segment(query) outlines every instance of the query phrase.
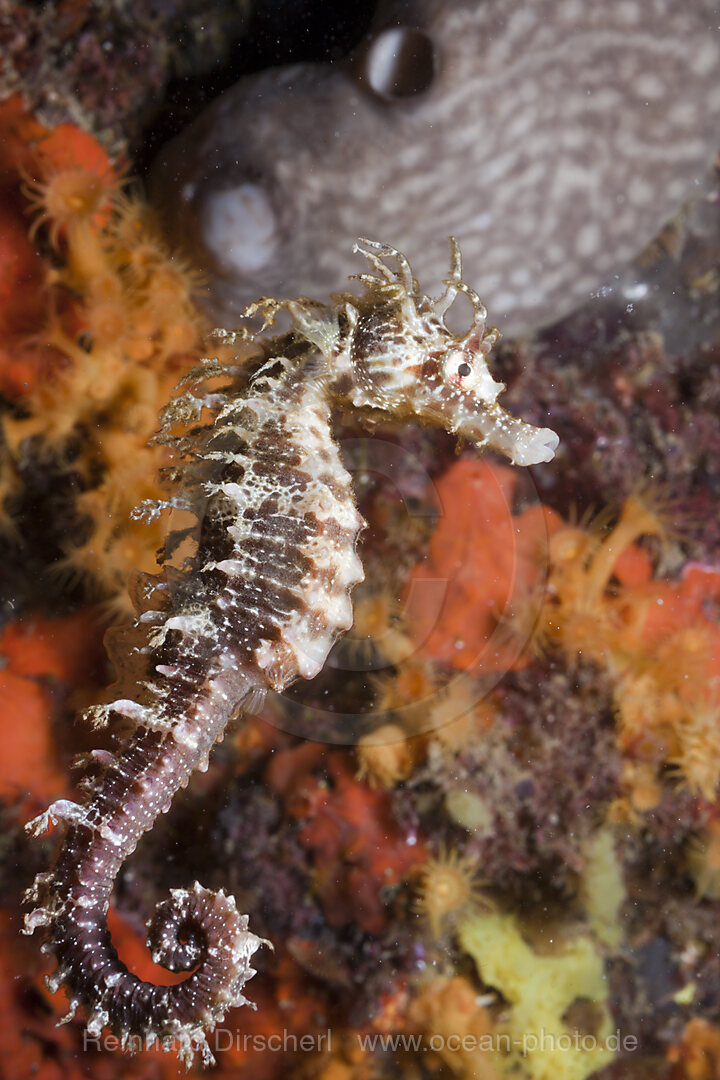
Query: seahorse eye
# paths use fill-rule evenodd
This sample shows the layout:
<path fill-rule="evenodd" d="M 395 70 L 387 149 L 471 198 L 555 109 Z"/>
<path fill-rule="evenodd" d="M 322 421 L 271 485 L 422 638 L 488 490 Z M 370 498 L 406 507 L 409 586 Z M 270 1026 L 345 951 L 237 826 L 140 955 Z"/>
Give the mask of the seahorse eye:
<path fill-rule="evenodd" d="M 463 394 L 471 395 L 484 404 L 492 404 L 504 387 L 503 383 L 494 380 L 482 355 L 476 354 L 466 348 L 452 346 L 444 355 L 441 362 L 442 377 L 446 385 Z"/>
<path fill-rule="evenodd" d="M 468 357 L 466 352 L 460 349 L 452 349 L 445 354 L 442 366 L 443 375 L 445 379 L 454 383 L 462 382 L 470 377 L 473 373 L 473 366 Z"/>

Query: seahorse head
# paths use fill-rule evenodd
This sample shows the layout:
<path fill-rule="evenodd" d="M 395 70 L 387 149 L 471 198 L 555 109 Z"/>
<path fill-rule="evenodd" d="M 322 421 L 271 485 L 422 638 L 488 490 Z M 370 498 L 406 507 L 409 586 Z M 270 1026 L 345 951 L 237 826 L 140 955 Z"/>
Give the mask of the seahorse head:
<path fill-rule="evenodd" d="M 368 240 L 360 241 L 366 248 L 355 246 L 368 260 L 376 272 L 357 275 L 365 290 L 359 298 L 347 292 L 336 298 L 345 305 L 337 321 L 338 332 L 325 338 L 335 342 L 330 357 L 330 388 L 341 399 L 362 411 L 382 411 L 396 418 L 412 418 L 447 429 L 479 447 L 492 447 L 506 454 L 516 464 L 528 465 L 551 460 L 559 438 L 550 428 L 536 428 L 510 415 L 496 403 L 505 386 L 493 378 L 487 359 L 500 334 L 497 329 L 486 326 L 487 310 L 478 296 L 462 279 L 461 255 L 456 240 L 451 237 L 452 255 L 451 272 L 441 296 L 433 301 L 421 292 L 406 258 L 391 247 Z M 471 327 L 465 334 L 456 334 L 446 326 L 445 316 L 460 292 L 471 301 L 474 313 Z"/>

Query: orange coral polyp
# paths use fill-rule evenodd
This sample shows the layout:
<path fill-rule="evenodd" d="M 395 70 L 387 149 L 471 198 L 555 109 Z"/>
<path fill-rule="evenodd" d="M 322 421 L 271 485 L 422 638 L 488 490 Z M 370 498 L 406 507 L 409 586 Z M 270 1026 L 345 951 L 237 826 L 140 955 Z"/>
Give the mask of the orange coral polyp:
<path fill-rule="evenodd" d="M 131 184 L 128 190 L 118 195 L 114 201 L 114 208 L 113 218 L 109 226 L 109 232 L 113 239 L 113 247 L 119 251 L 124 247 L 131 251 L 156 233 L 156 216 L 152 209 L 142 197 L 137 186 Z"/>
<path fill-rule="evenodd" d="M 176 270 L 173 266 L 165 266 L 152 276 L 150 295 L 161 301 L 166 298 L 173 301 L 178 302 L 189 299 L 190 287 L 190 280 L 181 268 Z"/>
<path fill-rule="evenodd" d="M 30 210 L 39 213 L 31 228 L 31 237 L 42 226 L 47 226 L 49 239 L 54 248 L 58 248 L 61 236 L 73 234 L 78 228 L 88 224 L 100 225 L 103 213 L 107 210 L 120 182 L 110 169 L 101 171 L 89 170 L 79 166 L 54 171 L 42 180 L 26 180 L 23 190 L 29 202 Z"/>
<path fill-rule="evenodd" d="M 198 345 L 200 336 L 200 330 L 199 323 L 189 318 L 181 318 L 165 327 L 162 334 L 162 346 L 165 353 L 169 356 L 186 353 Z"/>
<path fill-rule="evenodd" d="M 102 347 L 114 346 L 122 348 L 124 339 L 128 331 L 126 306 L 122 302 L 109 299 L 95 305 L 85 312 L 87 331 L 91 338 L 94 345 Z"/>
<path fill-rule="evenodd" d="M 110 301 L 120 304 L 124 302 L 124 293 L 123 284 L 118 274 L 107 268 L 103 273 L 94 274 L 88 284 L 87 295 L 87 304 L 95 304 Z"/>
<path fill-rule="evenodd" d="M 113 253 L 117 258 L 127 269 L 132 280 L 136 282 L 139 287 L 145 286 L 155 270 L 162 262 L 168 258 L 167 254 L 160 246 L 151 239 L 143 238 L 132 248 L 125 250 L 118 250 Z"/>
<path fill-rule="evenodd" d="M 631 496 L 625 502 L 617 523 L 595 553 L 588 569 L 587 580 L 587 595 L 590 603 L 597 603 L 606 589 L 621 556 L 643 536 L 655 536 L 664 542 L 666 538 L 666 529 L 659 514 L 653 508 L 649 501 L 645 501 L 637 496 Z"/>

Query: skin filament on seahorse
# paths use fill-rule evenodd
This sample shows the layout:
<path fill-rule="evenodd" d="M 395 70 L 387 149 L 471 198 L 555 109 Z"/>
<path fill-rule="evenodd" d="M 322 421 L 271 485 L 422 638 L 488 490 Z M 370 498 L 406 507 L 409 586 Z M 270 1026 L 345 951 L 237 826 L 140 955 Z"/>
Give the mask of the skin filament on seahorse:
<path fill-rule="evenodd" d="M 195 769 L 206 769 L 211 749 L 236 715 L 257 710 L 268 688 L 281 691 L 297 678 L 318 675 L 334 642 L 352 623 L 351 589 L 364 577 L 355 546 L 363 523 L 331 429 L 331 408 L 338 406 L 371 419 L 381 415 L 441 426 L 479 447 L 492 446 L 523 466 L 551 460 L 558 440 L 553 431 L 531 427 L 496 404 L 503 385 L 493 380 L 486 359 L 499 334 L 485 325 L 486 309 L 462 279 L 459 248 L 453 239 L 451 273 L 442 296 L 434 301 L 421 293 L 404 256 L 388 246 L 368 241 L 359 249 L 375 272 L 360 275 L 363 295 L 339 294 L 331 302 L 262 300 L 248 309 L 248 316 L 263 314 L 266 326 L 285 308 L 294 320 L 291 334 L 255 341 L 258 357 L 229 366 L 210 360 L 183 380 L 183 388 L 164 410 L 160 438 L 174 450 L 174 492 L 166 502 L 143 505 L 137 513 L 153 516 L 171 508 L 189 511 L 196 550 L 178 570 L 169 561 L 188 530 L 170 532 L 160 575 L 146 579 L 138 595 L 134 625 L 109 636 L 109 653 L 120 675 L 114 700 L 84 714 L 96 727 L 111 722 L 132 734 L 118 734 L 115 753 L 95 752 L 82 804 L 60 799 L 27 827 L 35 835 L 58 823 L 64 833 L 53 870 L 39 875 L 27 896 L 34 906 L 25 919 L 27 933 L 43 930 L 43 950 L 56 958 L 58 968 L 46 979 L 52 991 L 64 983 L 70 999 L 70 1017 L 82 1006 L 92 1035 L 107 1027 L 127 1045 L 172 1044 L 188 1066 L 197 1052 L 205 1065 L 214 1061 L 206 1038 L 230 1008 L 246 1003 L 243 992 L 260 939 L 250 932 L 232 897 L 195 886 L 173 890 L 148 923 L 153 960 L 189 976 L 175 986 L 152 985 L 129 972 L 114 950 L 106 923 L 110 896 L 119 868 Z M 443 318 L 459 292 L 470 298 L 475 315 L 467 335 L 454 335 Z M 221 333 L 228 341 L 253 335 Z"/>

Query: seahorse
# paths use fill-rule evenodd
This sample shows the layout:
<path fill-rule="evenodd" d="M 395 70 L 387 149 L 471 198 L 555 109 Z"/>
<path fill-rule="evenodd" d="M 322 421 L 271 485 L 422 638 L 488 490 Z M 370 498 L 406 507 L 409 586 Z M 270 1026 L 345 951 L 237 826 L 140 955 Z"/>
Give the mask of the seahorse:
<path fill-rule="evenodd" d="M 214 1061 L 207 1038 L 231 1007 L 247 1003 L 242 990 L 254 972 L 250 961 L 261 943 L 231 896 L 200 887 L 173 890 L 150 919 L 148 943 L 155 961 L 189 977 L 170 987 L 139 980 L 117 957 L 106 922 L 110 896 L 120 866 L 195 769 L 206 769 L 210 752 L 233 717 L 257 710 L 269 687 L 280 692 L 298 677 L 311 678 L 321 670 L 334 640 L 352 624 L 351 590 L 364 576 L 356 545 L 363 523 L 331 426 L 331 410 L 338 405 L 368 418 L 407 418 L 442 426 L 478 447 L 494 447 L 522 466 L 551 460 L 559 439 L 551 429 L 534 427 L 508 414 L 496 403 L 504 384 L 494 381 L 486 360 L 498 337 L 477 294 L 463 281 L 460 249 L 452 238 L 451 271 L 437 300 L 422 294 L 405 257 L 393 248 L 367 239 L 354 246 L 370 262 L 369 272 L 358 275 L 362 293 L 338 293 L 329 301 L 261 299 L 245 314 L 265 317 L 260 334 L 217 332 L 231 343 L 247 338 L 258 351 L 254 358 L 226 364 L 211 360 L 189 374 L 164 412 L 158 438 L 172 448 L 171 498 L 138 508 L 149 516 L 180 508 L 193 523 L 194 549 L 178 567 L 172 561 L 190 530 L 177 528 L 168 533 L 160 572 L 138 587 L 134 624 L 109 639 L 109 655 L 121 673 L 113 702 L 86 711 L 91 724 L 120 726 L 115 752 L 95 752 L 82 803 L 60 799 L 27 826 L 34 835 L 60 823 L 62 839 L 53 870 L 39 874 L 29 892 L 25 932 L 44 931 L 43 950 L 56 958 L 57 968 L 46 980 L 52 992 L 65 983 L 72 1015 L 82 1006 L 92 1036 L 107 1028 L 131 1049 L 159 1042 L 189 1066 L 197 1053 L 206 1066 Z M 465 335 L 450 332 L 444 318 L 459 292 L 473 304 L 473 323 Z M 270 339 L 264 334 L 284 310 L 291 316 L 291 331 Z"/>

